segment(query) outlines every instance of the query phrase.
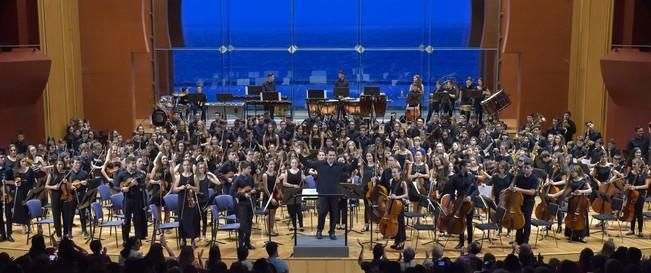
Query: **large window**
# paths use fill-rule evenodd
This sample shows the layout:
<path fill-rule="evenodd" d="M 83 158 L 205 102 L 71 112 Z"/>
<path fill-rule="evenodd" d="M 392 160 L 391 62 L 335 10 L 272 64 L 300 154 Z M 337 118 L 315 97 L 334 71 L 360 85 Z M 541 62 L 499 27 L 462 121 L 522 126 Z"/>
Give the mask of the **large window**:
<path fill-rule="evenodd" d="M 216 93 L 244 94 L 244 86 L 262 84 L 267 73 L 275 73 L 277 88 L 299 108 L 304 106 L 306 89 L 326 89 L 332 97 L 332 84 L 336 79 L 338 70 L 344 70 L 350 83 L 350 95 L 356 97 L 365 86 L 379 86 L 391 101 L 390 106 L 398 107 L 404 105 L 404 98 L 414 75 L 421 74 L 428 92 L 438 79 L 463 81 L 466 77 L 481 78 L 481 68 L 494 65 L 481 63 L 483 54 L 497 55 L 496 49 L 470 48 L 469 43 L 472 26 L 471 16 L 475 0 L 289 0 L 268 1 L 248 0 L 178 0 L 181 4 L 181 27 L 183 45 L 172 48 L 156 48 L 156 50 L 170 50 L 174 91 L 202 82 L 210 100 L 214 102 Z"/>

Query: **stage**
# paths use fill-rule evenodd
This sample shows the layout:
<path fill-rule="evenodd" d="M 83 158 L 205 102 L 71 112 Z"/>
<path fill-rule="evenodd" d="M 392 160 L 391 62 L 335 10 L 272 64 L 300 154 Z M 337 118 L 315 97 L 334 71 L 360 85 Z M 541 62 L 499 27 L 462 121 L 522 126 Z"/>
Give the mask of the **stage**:
<path fill-rule="evenodd" d="M 277 231 L 281 236 L 272 237 L 273 241 L 280 243 L 279 252 L 281 258 L 288 260 L 292 272 L 309 272 L 317 273 L 324 272 L 361 272 L 357 263 L 360 248 L 358 241 L 370 241 L 370 232 L 348 232 L 349 257 L 293 257 L 293 244 L 292 233 L 289 229 L 288 220 L 277 220 Z M 602 244 L 600 231 L 592 225 L 591 230 L 592 234 L 588 238 L 588 243 L 570 242 L 562 236 L 557 240 L 552 237 L 540 238 L 533 253 L 541 253 L 547 261 L 551 258 L 566 259 L 577 259 L 581 250 L 586 247 L 592 248 L 596 252 L 600 250 Z M 645 255 L 651 254 L 651 229 L 645 228 L 645 239 L 629 236 L 619 237 L 619 232 L 615 229 L 617 223 L 611 223 L 609 233 L 617 246 L 639 247 Z M 422 261 L 425 257 L 425 251 L 432 249 L 432 243 L 427 243 L 433 239 L 433 233 L 421 231 L 417 247 L 416 242 L 417 232 L 408 226 L 407 231 L 408 240 L 406 245 L 416 249 L 417 255 L 417 260 Z M 30 249 L 20 226 L 14 226 L 13 242 L 0 242 L 0 251 L 7 252 L 15 258 Z M 512 253 L 508 242 L 514 239 L 514 231 L 511 236 L 502 236 L 502 246 L 496 234 L 491 233 L 491 237 L 496 238 L 492 242 L 484 241 L 482 254 L 491 253 L 500 258 Z M 229 265 L 236 260 L 235 241 L 235 233 L 218 232 L 218 240 L 226 244 L 219 244 L 224 261 Z M 263 245 L 269 238 L 257 228 L 263 225 L 265 218 L 260 217 L 253 231 L 252 240 L 256 249 L 251 251 L 249 258 L 254 259 L 267 256 Z M 445 245 L 445 255 L 449 257 L 457 257 L 461 252 L 453 249 L 457 242 L 457 236 L 447 237 L 438 235 L 439 242 Z M 104 229 L 102 237 L 103 245 L 108 248 L 108 254 L 116 261 L 120 249 L 116 247 L 114 235 L 109 236 L 108 230 Z M 302 234 L 305 241 L 315 241 L 315 239 L 306 239 L 306 236 L 313 236 L 315 231 L 312 227 L 316 226 L 317 218 L 312 212 L 306 212 L 304 221 L 305 230 Z M 359 231 L 363 226 L 363 207 L 353 213 L 353 230 Z M 89 251 L 88 246 L 82 238 L 81 229 L 78 225 L 73 230 L 74 241 Z M 165 234 L 169 245 L 178 253 L 173 234 Z M 387 257 L 391 259 L 397 259 L 399 253 L 387 247 Z M 372 255 L 370 244 L 365 244 L 364 259 L 370 259 Z M 344 235 L 342 230 L 337 230 L 338 244 L 343 245 Z M 277 212 L 277 218 L 282 219 L 288 215 L 285 209 Z M 535 245 L 536 228 L 532 226 L 531 244 Z M 474 240 L 479 240 L 483 234 L 475 228 Z M 143 245 L 142 252 L 146 253 L 150 244 L 147 240 Z M 207 255 L 208 242 L 202 242 L 198 245 L 206 250 L 206 259 Z M 485 219 L 475 218 L 474 223 L 483 223 Z M 432 224 L 432 218 L 428 217 L 423 222 Z M 330 243 L 328 237 L 324 235 L 323 243 Z M 376 233 L 373 237 L 376 241 L 381 235 Z M 147 233 L 151 235 L 151 224 Z M 47 235 L 47 227 L 43 227 L 44 231 Z M 207 237 L 211 237 L 209 228 Z M 388 240 L 389 246 L 394 241 Z M 78 217 L 74 223 L 79 223 Z M 544 235 L 544 229 L 539 233 Z M 382 244 L 388 241 L 380 240 Z M 606 241 L 610 236 L 605 236 Z"/>

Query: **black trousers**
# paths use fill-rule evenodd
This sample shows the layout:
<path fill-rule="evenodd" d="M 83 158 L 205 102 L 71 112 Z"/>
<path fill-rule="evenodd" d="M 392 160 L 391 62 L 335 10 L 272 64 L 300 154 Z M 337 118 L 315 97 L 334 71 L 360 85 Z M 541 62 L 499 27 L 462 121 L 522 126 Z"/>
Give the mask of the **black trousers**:
<path fill-rule="evenodd" d="M 364 215 L 365 215 L 364 219 L 364 223 L 366 224 L 370 224 L 372 219 L 373 213 L 373 208 L 370 200 L 365 198 L 364 201 Z"/>
<path fill-rule="evenodd" d="M 398 244 L 403 242 L 406 241 L 406 231 L 405 222 L 404 211 L 401 211 L 398 217 L 398 232 L 394 239 L 395 240 L 394 244 Z"/>
<path fill-rule="evenodd" d="M 72 235 L 72 226 L 74 217 L 75 205 L 75 201 L 68 202 L 64 202 L 58 197 L 54 197 L 56 198 L 52 198 L 52 208 L 53 216 L 55 231 L 57 237 L 62 238 L 63 235 Z"/>
<path fill-rule="evenodd" d="M 430 122 L 429 121 L 432 115 L 432 113 L 434 113 L 438 114 L 440 110 L 440 103 L 438 102 L 434 102 L 429 104 L 427 118 L 426 117 L 426 122 Z"/>
<path fill-rule="evenodd" d="M 82 233 L 87 233 L 87 229 L 88 219 L 90 212 L 89 208 L 85 208 L 83 209 L 79 209 L 80 223 L 81 221 L 82 229 Z M 76 191 L 77 197 L 75 201 L 75 208 L 81 205 L 77 203 L 77 201 L 81 202 L 86 193 L 86 192 L 85 188 L 84 190 L 80 190 Z"/>
<path fill-rule="evenodd" d="M 338 203 L 340 198 L 338 197 L 326 196 L 328 197 L 319 197 L 319 208 L 318 219 L 317 232 L 322 232 L 324 228 L 326 215 L 329 213 L 330 215 L 330 221 L 329 234 L 334 234 L 337 220 L 338 218 Z"/>
<path fill-rule="evenodd" d="M 443 113 L 447 113 L 447 116 L 452 116 L 452 114 L 454 110 L 454 104 L 450 103 L 442 103 L 441 102 L 440 109 Z"/>
<path fill-rule="evenodd" d="M 124 221 L 122 229 L 122 236 L 125 241 L 128 239 L 131 228 L 132 220 L 134 225 L 135 233 L 135 237 L 142 240 L 146 238 L 147 234 L 146 217 L 145 212 L 143 209 L 143 202 L 142 198 L 136 197 L 125 197 L 124 216 Z"/>
<path fill-rule="evenodd" d="M 303 227 L 303 216 L 301 212 L 301 204 L 299 203 L 300 204 L 288 205 L 287 204 L 287 209 L 291 219 L 293 228 L 296 229 L 297 219 L 300 227 Z"/>
<path fill-rule="evenodd" d="M 251 233 L 253 222 L 253 209 L 250 202 L 241 201 L 237 208 L 237 218 L 239 219 L 240 227 L 238 237 L 238 247 L 246 247 L 251 246 L 251 240 L 250 242 Z"/>
<path fill-rule="evenodd" d="M 519 245 L 524 243 L 528 243 L 531 231 L 531 224 L 532 214 L 534 206 L 534 203 L 524 203 L 522 206 L 522 211 L 524 215 L 525 221 L 524 227 L 516 231 L 516 241 Z"/>
<path fill-rule="evenodd" d="M 338 207 L 339 209 L 338 214 L 339 214 L 337 218 L 337 223 L 343 225 L 347 223 L 347 199 L 340 199 L 338 203 Z"/>
<path fill-rule="evenodd" d="M 13 202 L 9 202 L 5 204 L 4 202 L 0 202 L 0 236 L 4 237 L 11 236 L 12 232 L 13 220 L 12 222 L 13 216 L 12 208 L 13 206 Z"/>
<path fill-rule="evenodd" d="M 631 223 L 631 231 L 635 231 L 636 223 L 637 221 L 638 232 L 640 233 L 642 232 L 644 220 L 643 213 L 644 197 L 643 199 L 641 195 L 640 197 L 635 205 L 635 212 L 634 217 Z"/>
<path fill-rule="evenodd" d="M 474 208 L 466 217 L 466 232 L 468 235 L 467 241 L 469 245 L 472 243 L 473 239 L 473 225 L 472 221 L 474 217 Z M 463 245 L 465 240 L 465 236 L 462 232 L 459 236 L 459 244 Z"/>
<path fill-rule="evenodd" d="M 208 216 L 208 210 L 204 210 L 203 208 L 207 208 L 207 201 L 202 201 L 201 203 L 200 201 L 201 213 L 201 217 L 202 229 L 201 231 L 203 236 L 205 236 L 207 231 L 208 225 L 208 220 L 207 222 Z"/>

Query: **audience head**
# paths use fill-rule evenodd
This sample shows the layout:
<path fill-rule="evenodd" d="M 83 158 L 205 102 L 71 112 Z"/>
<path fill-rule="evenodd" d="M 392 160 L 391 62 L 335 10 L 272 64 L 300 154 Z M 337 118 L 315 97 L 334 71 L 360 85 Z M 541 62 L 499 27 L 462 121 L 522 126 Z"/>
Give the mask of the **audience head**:
<path fill-rule="evenodd" d="M 102 250 L 102 245 L 100 240 L 92 240 L 90 243 L 90 248 L 93 254 L 100 254 Z"/>
<path fill-rule="evenodd" d="M 274 257 L 278 255 L 278 244 L 272 241 L 270 241 L 265 245 L 265 249 L 269 257 Z"/>

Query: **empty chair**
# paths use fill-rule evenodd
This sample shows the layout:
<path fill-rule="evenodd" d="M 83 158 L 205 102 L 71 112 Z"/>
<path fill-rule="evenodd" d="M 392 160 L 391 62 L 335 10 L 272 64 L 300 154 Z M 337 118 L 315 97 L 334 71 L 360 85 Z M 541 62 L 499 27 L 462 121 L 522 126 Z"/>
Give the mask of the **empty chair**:
<path fill-rule="evenodd" d="M 91 223 L 92 223 L 91 228 L 91 240 L 95 239 L 95 232 L 97 227 L 100 227 L 98 239 L 101 241 L 102 231 L 103 227 L 107 227 L 110 229 L 115 228 L 115 235 L 116 247 L 118 247 L 118 227 L 121 227 L 123 224 L 123 220 L 111 221 L 104 221 L 103 209 L 101 204 L 95 202 L 91 204 L 91 209 L 93 216 Z"/>
<path fill-rule="evenodd" d="M 26 202 L 26 206 L 28 210 L 29 223 L 28 228 L 28 233 L 26 237 L 28 245 L 29 241 L 31 232 L 31 225 L 38 225 L 40 231 L 43 224 L 48 225 L 48 234 L 50 238 L 52 236 L 50 224 L 51 226 L 54 222 L 52 218 L 43 218 L 43 210 L 40 199 L 33 199 Z M 31 221 L 36 220 L 35 223 Z"/>
<path fill-rule="evenodd" d="M 176 236 L 177 248 L 180 244 L 179 239 L 178 227 L 179 229 L 179 222 L 163 223 L 162 224 L 161 219 L 159 211 L 157 206 L 153 204 L 152 203 L 149 207 L 151 212 L 153 224 L 154 225 L 152 235 L 152 243 L 156 242 L 156 232 L 159 231 L 170 230 L 174 229 L 176 232 Z"/>

